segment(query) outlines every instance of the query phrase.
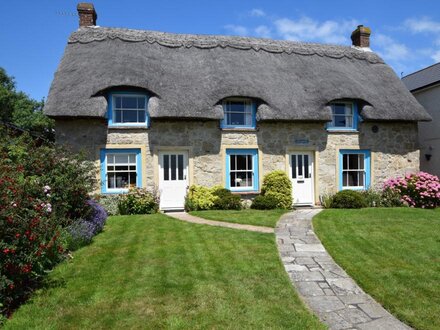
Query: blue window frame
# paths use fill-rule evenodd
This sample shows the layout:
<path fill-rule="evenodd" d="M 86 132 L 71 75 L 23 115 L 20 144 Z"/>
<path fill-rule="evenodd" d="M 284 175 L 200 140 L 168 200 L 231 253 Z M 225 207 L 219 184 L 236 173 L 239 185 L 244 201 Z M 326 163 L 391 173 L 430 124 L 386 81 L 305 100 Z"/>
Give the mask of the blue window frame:
<path fill-rule="evenodd" d="M 228 99 L 223 102 L 224 117 L 221 123 L 221 128 L 256 128 L 256 103 L 249 99 L 236 99 Z"/>
<path fill-rule="evenodd" d="M 142 186 L 142 182 L 141 149 L 101 149 L 100 153 L 101 171 L 101 193 L 123 193 L 128 192 L 129 188 Z"/>
<path fill-rule="evenodd" d="M 327 130 L 341 130 L 356 131 L 358 128 L 359 119 L 357 103 L 353 102 L 346 102 L 340 101 L 342 102 L 335 102 L 330 104 L 332 111 L 332 121 L 327 124 Z"/>
<path fill-rule="evenodd" d="M 370 188 L 371 172 L 371 154 L 369 150 L 339 150 L 339 190 L 347 189 L 358 190 L 364 190 Z"/>
<path fill-rule="evenodd" d="M 145 126 L 149 127 L 148 102 L 148 96 L 142 93 L 126 92 L 111 92 L 108 96 L 108 125 L 111 126 Z"/>
<path fill-rule="evenodd" d="M 258 149 L 226 149 L 226 188 L 232 191 L 241 192 L 250 192 L 259 190 L 259 180 L 258 157 Z"/>

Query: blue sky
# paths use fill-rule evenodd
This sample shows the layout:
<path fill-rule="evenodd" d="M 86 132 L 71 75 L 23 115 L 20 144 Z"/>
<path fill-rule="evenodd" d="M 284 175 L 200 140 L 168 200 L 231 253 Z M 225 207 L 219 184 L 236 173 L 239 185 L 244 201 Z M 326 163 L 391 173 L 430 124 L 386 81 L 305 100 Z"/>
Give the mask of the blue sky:
<path fill-rule="evenodd" d="M 400 77 L 402 71 L 405 75 L 440 61 L 440 0 L 384 0 L 354 1 L 302 0 L 252 1 L 242 0 L 200 1 L 104 0 L 93 1 L 98 14 L 98 25 L 102 26 L 157 30 L 169 32 L 184 33 L 242 35 L 282 39 L 350 45 L 350 33 L 360 23 L 372 28 L 371 48 L 382 56 L 394 69 Z M 69 34 L 78 28 L 78 18 L 76 14 L 76 5 L 78 1 L 66 0 L 16 0 L 0 2 L 0 66 L 4 67 L 10 75 L 15 77 L 19 88 L 38 100 L 47 96 L 50 85 L 66 44 Z"/>

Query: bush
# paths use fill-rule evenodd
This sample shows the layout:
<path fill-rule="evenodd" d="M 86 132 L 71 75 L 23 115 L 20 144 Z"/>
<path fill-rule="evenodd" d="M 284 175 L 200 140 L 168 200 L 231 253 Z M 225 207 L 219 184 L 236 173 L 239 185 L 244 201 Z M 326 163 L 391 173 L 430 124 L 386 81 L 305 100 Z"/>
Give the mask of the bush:
<path fill-rule="evenodd" d="M 290 209 L 292 206 L 292 187 L 291 182 L 287 175 L 284 171 L 278 170 L 267 174 L 264 176 L 263 181 L 261 192 L 261 196 L 271 196 L 271 198 L 277 200 L 277 208 Z"/>
<path fill-rule="evenodd" d="M 119 210 L 118 206 L 119 202 L 119 195 L 117 194 L 110 194 L 106 195 L 97 195 L 94 197 L 105 210 L 106 211 L 108 215 L 119 215 Z"/>
<path fill-rule="evenodd" d="M 384 191 L 387 193 L 394 193 L 400 196 L 401 202 L 411 207 L 430 208 L 434 208 L 440 206 L 440 182 L 438 177 L 425 172 L 420 172 L 417 174 L 409 174 L 404 177 L 400 177 L 386 181 L 384 185 Z"/>
<path fill-rule="evenodd" d="M 367 204 L 363 196 L 360 192 L 351 190 L 342 190 L 335 194 L 332 201 L 331 206 L 333 208 L 337 208 L 354 209 L 367 207 Z"/>
<path fill-rule="evenodd" d="M 123 215 L 142 214 L 149 214 L 156 213 L 159 209 L 159 199 L 156 193 L 152 193 L 143 188 L 131 188 L 127 194 L 120 195 L 118 205 L 119 212 Z"/>
<path fill-rule="evenodd" d="M 185 211 L 191 211 L 208 210 L 213 209 L 214 203 L 217 198 L 212 192 L 211 189 L 202 186 L 192 185 L 189 189 L 185 199 Z"/>
<path fill-rule="evenodd" d="M 327 193 L 319 196 L 320 202 L 322 207 L 326 209 L 331 208 L 331 205 L 333 201 L 334 194 L 331 194 Z"/>
<path fill-rule="evenodd" d="M 94 208 L 88 203 L 89 195 L 95 182 L 96 174 L 90 164 L 81 157 L 73 155 L 58 147 L 35 140 L 25 133 L 16 138 L 0 126 L 0 268 L 0 314 L 9 315 L 19 304 L 25 300 L 47 272 L 64 258 L 66 243 L 61 239 L 65 228 L 92 214 Z"/>
<path fill-rule="evenodd" d="M 367 206 L 370 207 L 379 207 L 384 206 L 382 192 L 371 189 L 367 189 L 360 192 L 365 201 Z"/>
<path fill-rule="evenodd" d="M 232 194 L 230 190 L 217 186 L 210 189 L 214 197 L 216 197 L 214 200 L 214 204 L 212 208 L 218 210 L 238 210 L 242 209 L 241 199 L 239 195 Z"/>
<path fill-rule="evenodd" d="M 274 209 L 278 208 L 279 202 L 279 200 L 272 195 L 259 195 L 253 199 L 251 206 L 252 209 L 265 210 Z"/>

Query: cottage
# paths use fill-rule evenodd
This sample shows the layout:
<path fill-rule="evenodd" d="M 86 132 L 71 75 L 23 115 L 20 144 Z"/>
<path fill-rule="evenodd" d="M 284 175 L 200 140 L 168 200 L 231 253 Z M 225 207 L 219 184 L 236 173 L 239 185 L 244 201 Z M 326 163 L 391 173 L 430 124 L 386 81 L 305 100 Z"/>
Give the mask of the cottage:
<path fill-rule="evenodd" d="M 320 195 L 344 189 L 364 189 L 381 184 L 388 177 L 418 170 L 417 122 L 431 119 L 384 61 L 369 48 L 370 29 L 360 26 L 352 33 L 353 46 L 348 47 L 240 37 L 176 34 L 95 26 L 97 14 L 92 4 L 79 4 L 80 28 L 72 33 L 52 84 L 44 111 L 56 121 L 56 140 L 76 150 L 85 149 L 100 167 L 101 193 L 121 193 L 134 186 L 160 189 L 162 209 L 182 209 L 187 187 L 192 184 L 210 186 L 219 184 L 246 198 L 259 192 L 263 175 L 277 169 L 285 170 L 293 181 L 293 204 L 312 205 L 318 203 Z"/>

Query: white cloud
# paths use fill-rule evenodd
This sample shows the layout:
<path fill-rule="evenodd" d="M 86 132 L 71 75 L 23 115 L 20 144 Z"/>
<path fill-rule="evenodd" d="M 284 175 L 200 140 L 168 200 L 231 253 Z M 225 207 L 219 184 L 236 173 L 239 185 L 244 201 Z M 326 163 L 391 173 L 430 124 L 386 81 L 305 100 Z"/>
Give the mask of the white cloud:
<path fill-rule="evenodd" d="M 244 27 L 245 26 L 237 25 L 230 24 L 223 27 L 229 31 L 233 34 L 241 36 L 245 36 L 249 34 L 249 32 L 248 28 Z"/>
<path fill-rule="evenodd" d="M 374 40 L 375 43 L 379 48 L 377 52 L 386 60 L 397 61 L 402 61 L 407 60 L 411 53 L 410 52 L 407 46 L 401 43 L 396 42 L 395 40 L 388 36 L 381 34 L 377 34 Z"/>
<path fill-rule="evenodd" d="M 256 28 L 255 27 L 255 32 L 258 37 L 267 38 L 271 38 L 271 29 L 268 27 L 264 25 L 261 25 Z"/>
<path fill-rule="evenodd" d="M 266 14 L 263 10 L 255 8 L 250 11 L 250 15 L 256 17 L 262 17 L 266 16 Z"/>
<path fill-rule="evenodd" d="M 440 50 L 436 51 L 433 55 L 432 53 L 431 57 L 436 63 L 439 62 L 440 62 Z"/>
<path fill-rule="evenodd" d="M 427 17 L 417 19 L 415 18 L 408 19 L 404 22 L 404 26 L 412 32 L 415 33 L 421 33 L 425 32 L 432 33 L 436 33 L 440 32 L 440 22 L 433 21 L 433 20 Z"/>
<path fill-rule="evenodd" d="M 349 42 L 351 33 L 355 29 L 358 24 L 355 20 L 333 21 L 330 20 L 322 22 L 307 17 L 303 17 L 297 20 L 293 20 L 286 18 L 282 18 L 275 21 L 274 24 L 277 29 L 277 31 L 281 37 L 288 40 L 313 41 L 321 41 L 327 43 L 345 44 Z"/>

